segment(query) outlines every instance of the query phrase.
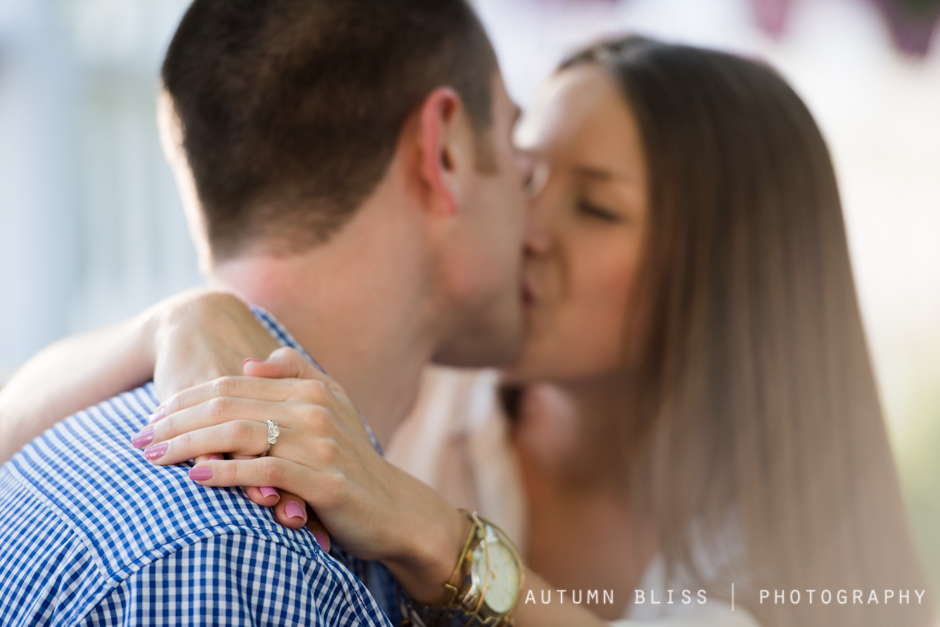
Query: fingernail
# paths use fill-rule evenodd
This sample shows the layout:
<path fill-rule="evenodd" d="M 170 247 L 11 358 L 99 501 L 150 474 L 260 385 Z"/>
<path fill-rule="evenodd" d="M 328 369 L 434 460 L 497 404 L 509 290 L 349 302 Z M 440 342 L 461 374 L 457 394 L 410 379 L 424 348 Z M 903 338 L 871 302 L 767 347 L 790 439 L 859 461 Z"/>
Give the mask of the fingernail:
<path fill-rule="evenodd" d="M 152 442 L 155 436 L 154 428 L 150 427 L 147 427 L 134 436 L 131 441 L 133 446 L 136 448 L 143 448 Z"/>
<path fill-rule="evenodd" d="M 165 416 L 165 409 L 160 406 L 149 418 L 149 422 L 154 423 L 164 418 Z"/>
<path fill-rule="evenodd" d="M 276 489 L 272 487 L 260 487 L 260 492 L 264 497 L 277 496 L 279 495 Z"/>
<path fill-rule="evenodd" d="M 168 448 L 168 442 L 163 442 L 149 448 L 145 450 L 145 458 L 151 461 L 155 460 L 163 456 L 166 452 Z"/>
<path fill-rule="evenodd" d="M 250 362 L 258 363 L 262 363 L 266 361 L 265 359 L 251 358 L 246 358 L 243 362 L 243 366 Z"/>
<path fill-rule="evenodd" d="M 322 534 L 314 531 L 314 537 L 318 544 L 324 551 L 328 551 L 327 538 Z"/>
<path fill-rule="evenodd" d="M 220 457 L 216 456 L 211 456 L 207 459 L 211 461 L 212 460 L 220 461 L 221 460 Z"/>
<path fill-rule="evenodd" d="M 305 518 L 305 514 L 299 504 L 293 501 L 292 501 L 285 506 L 285 512 L 289 518 Z"/>
<path fill-rule="evenodd" d="M 202 466 L 200 467 L 195 467 L 189 470 L 189 478 L 196 481 L 203 481 L 211 479 L 213 475 L 212 467 Z"/>

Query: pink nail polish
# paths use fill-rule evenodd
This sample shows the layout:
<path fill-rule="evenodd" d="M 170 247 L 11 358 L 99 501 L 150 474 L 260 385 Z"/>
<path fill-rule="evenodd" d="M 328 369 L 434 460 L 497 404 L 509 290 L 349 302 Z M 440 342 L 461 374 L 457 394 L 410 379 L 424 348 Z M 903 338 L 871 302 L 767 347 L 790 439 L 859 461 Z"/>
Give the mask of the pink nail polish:
<path fill-rule="evenodd" d="M 154 428 L 150 427 L 147 427 L 132 438 L 131 443 L 136 448 L 143 448 L 152 442 L 155 436 Z"/>
<path fill-rule="evenodd" d="M 219 461 L 221 460 L 220 457 L 216 456 L 211 456 L 207 459 L 211 461 L 212 460 Z"/>
<path fill-rule="evenodd" d="M 167 452 L 168 446 L 168 442 L 163 442 L 148 448 L 145 451 L 145 458 L 151 461 L 155 460 L 163 456 Z"/>
<path fill-rule="evenodd" d="M 314 531 L 314 537 L 318 544 L 324 551 L 328 551 L 327 538 L 322 534 Z"/>
<path fill-rule="evenodd" d="M 286 515 L 290 518 L 305 518 L 305 514 L 299 504 L 293 501 L 286 505 L 285 510 Z"/>
<path fill-rule="evenodd" d="M 260 487 L 259 489 L 261 493 L 264 497 L 277 496 L 279 494 L 275 488 L 271 487 Z"/>
<path fill-rule="evenodd" d="M 160 406 L 149 418 L 149 422 L 154 423 L 161 420 L 165 417 L 165 409 Z"/>
<path fill-rule="evenodd" d="M 212 467 L 203 466 L 201 467 L 197 467 L 190 469 L 189 474 L 189 478 L 196 481 L 203 481 L 211 479 L 213 475 Z"/>

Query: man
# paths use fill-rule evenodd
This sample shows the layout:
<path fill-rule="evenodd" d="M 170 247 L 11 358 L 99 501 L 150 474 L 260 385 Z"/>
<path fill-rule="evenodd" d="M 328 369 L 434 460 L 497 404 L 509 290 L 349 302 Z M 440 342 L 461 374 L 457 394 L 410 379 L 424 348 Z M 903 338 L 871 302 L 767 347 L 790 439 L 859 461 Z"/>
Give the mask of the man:
<path fill-rule="evenodd" d="M 196 0 L 181 21 L 162 68 L 161 130 L 210 283 L 240 293 L 280 342 L 314 354 L 362 410 L 379 441 L 386 440 L 413 401 L 421 368 L 429 361 L 481 367 L 506 360 L 518 346 L 521 323 L 517 276 L 523 227 L 522 173 L 514 160 L 510 137 L 516 111 L 504 89 L 493 52 L 479 22 L 463 0 Z M 0 471 L 0 620 L 5 625 L 72 624 L 389 624 L 379 606 L 395 621 L 393 579 L 380 566 L 348 559 L 349 566 L 370 583 L 374 599 L 358 579 L 319 549 L 311 533 L 285 529 L 235 491 L 202 489 L 187 478 L 187 466 L 154 467 L 129 443 L 158 405 L 151 383 L 66 419 L 27 446 Z"/>

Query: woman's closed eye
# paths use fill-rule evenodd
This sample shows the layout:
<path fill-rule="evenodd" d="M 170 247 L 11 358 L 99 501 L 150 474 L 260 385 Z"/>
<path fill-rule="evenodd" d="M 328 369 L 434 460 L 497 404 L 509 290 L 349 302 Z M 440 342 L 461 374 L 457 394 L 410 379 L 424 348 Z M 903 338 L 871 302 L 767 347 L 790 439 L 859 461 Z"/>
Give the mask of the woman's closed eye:
<path fill-rule="evenodd" d="M 619 223 L 624 221 L 623 216 L 612 210 L 584 199 L 577 200 L 577 208 L 580 213 L 587 216 L 611 223 Z"/>

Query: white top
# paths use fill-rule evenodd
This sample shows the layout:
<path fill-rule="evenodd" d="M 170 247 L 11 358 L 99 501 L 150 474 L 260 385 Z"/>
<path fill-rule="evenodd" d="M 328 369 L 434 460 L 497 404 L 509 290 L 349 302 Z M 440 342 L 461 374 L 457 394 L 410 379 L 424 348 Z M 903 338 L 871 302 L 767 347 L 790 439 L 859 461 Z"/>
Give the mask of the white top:
<path fill-rule="evenodd" d="M 420 394 L 412 413 L 396 432 L 386 452 L 388 459 L 431 486 L 455 506 L 478 512 L 498 525 L 520 546 L 525 546 L 527 510 L 519 462 L 510 443 L 509 429 L 496 395 L 497 373 L 491 370 L 473 371 L 432 367 L 424 374 Z M 637 627 L 651 622 L 661 627 L 760 627 L 751 615 L 739 606 L 732 610 L 729 605 L 713 598 L 703 604 L 678 602 L 683 586 L 671 586 L 677 590 L 674 604 L 628 604 L 624 618 L 611 624 L 616 627 Z M 655 558 L 645 571 L 639 589 L 655 592 L 655 598 L 665 600 L 667 587 L 661 559 Z"/>

